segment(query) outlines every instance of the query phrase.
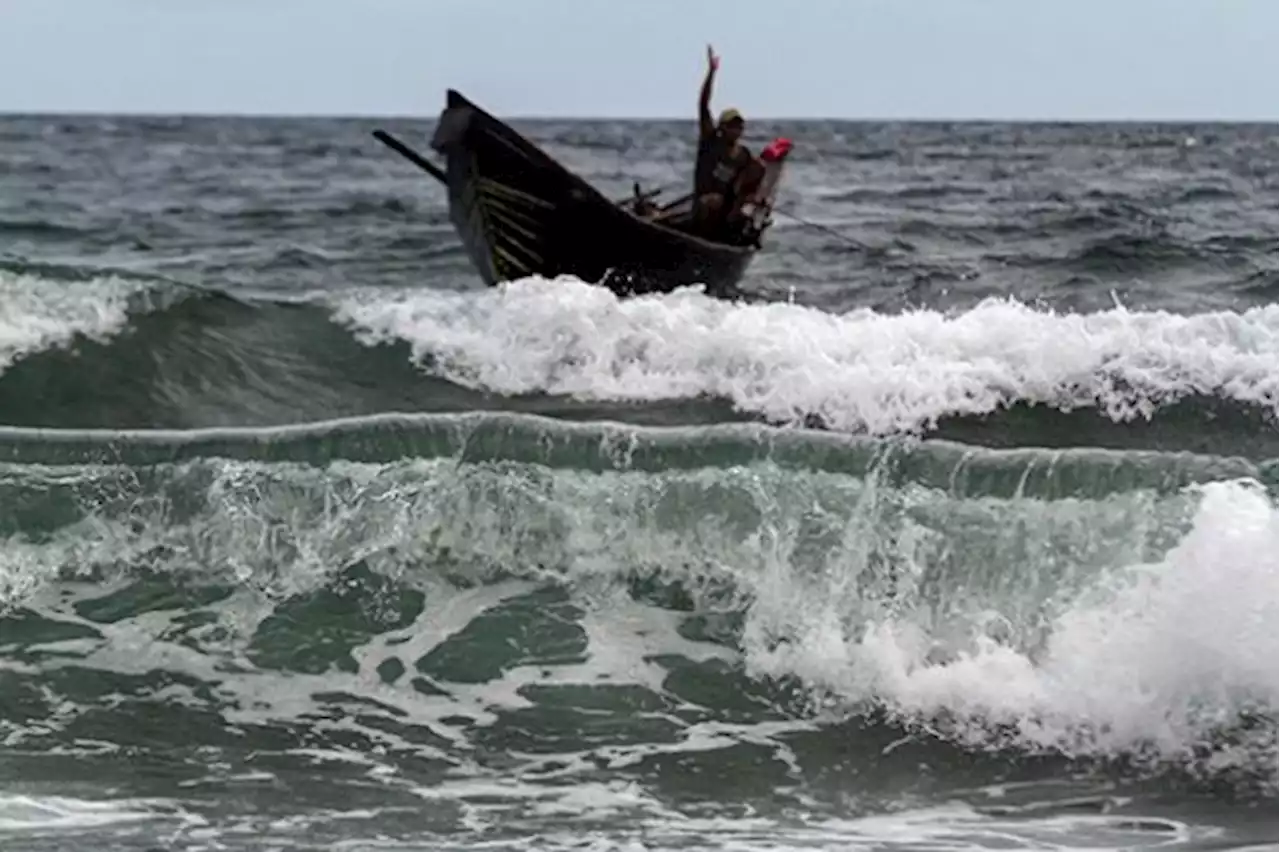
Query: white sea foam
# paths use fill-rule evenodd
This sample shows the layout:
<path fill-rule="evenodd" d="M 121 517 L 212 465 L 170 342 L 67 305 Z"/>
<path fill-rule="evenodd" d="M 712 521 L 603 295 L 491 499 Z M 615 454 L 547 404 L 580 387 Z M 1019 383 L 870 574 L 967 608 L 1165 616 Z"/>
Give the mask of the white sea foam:
<path fill-rule="evenodd" d="M 5 833 L 25 834 L 34 832 L 87 830 L 175 817 L 175 809 L 167 804 L 136 800 L 114 800 L 94 801 L 62 796 L 42 796 L 0 793 L 0 845 L 6 845 Z"/>
<path fill-rule="evenodd" d="M 1196 488 L 1202 495 L 1188 534 L 1161 559 L 1105 572 L 1055 605 L 1042 647 L 1028 649 L 984 635 L 980 617 L 975 619 L 971 638 L 957 642 L 930 631 L 921 612 L 895 613 L 886 603 L 884 614 L 850 629 L 840 608 L 847 598 L 834 588 L 809 601 L 803 615 L 775 609 L 779 600 L 763 595 L 751 615 L 759 622 L 747 635 L 788 635 L 789 643 L 755 643 L 747 651 L 750 664 L 761 673 L 795 674 L 856 700 L 871 699 L 911 718 L 945 717 L 980 741 L 988 741 L 992 725 L 1011 726 L 1023 744 L 1090 753 L 1118 753 L 1152 749 L 1164 759 L 1187 759 L 1216 734 L 1250 719 L 1272 718 L 1234 753 L 1218 746 L 1214 760 L 1259 768 L 1276 762 L 1274 719 L 1280 700 L 1278 614 L 1278 516 L 1274 501 L 1255 483 L 1218 482 Z"/>
<path fill-rule="evenodd" d="M 120 332 L 128 322 L 127 306 L 130 297 L 146 288 L 145 282 L 114 276 L 104 276 L 82 281 L 56 281 L 29 274 L 19 274 L 0 270 L 0 373 L 24 356 L 48 349 L 70 344 L 77 335 L 100 341 Z"/>
<path fill-rule="evenodd" d="M 368 345 L 405 341 L 428 372 L 467 386 L 507 394 L 539 392 L 593 399 L 647 401 L 708 395 L 730 400 L 740 409 L 784 423 L 817 414 L 834 428 L 882 433 L 919 428 L 948 415 L 981 415 L 1021 400 L 1067 409 L 1096 406 L 1117 422 L 1150 415 L 1159 406 L 1190 394 L 1213 394 L 1276 409 L 1280 362 L 1280 314 L 1276 306 L 1189 316 L 1118 308 L 1095 314 L 1059 314 L 1006 300 L 988 300 L 954 317 L 928 309 L 887 316 L 864 309 L 838 315 L 791 304 L 731 304 L 688 289 L 670 295 L 621 300 L 604 289 L 564 277 L 556 280 L 531 279 L 480 292 L 412 291 L 393 298 L 381 293 L 345 298 L 336 307 L 336 317 Z"/>

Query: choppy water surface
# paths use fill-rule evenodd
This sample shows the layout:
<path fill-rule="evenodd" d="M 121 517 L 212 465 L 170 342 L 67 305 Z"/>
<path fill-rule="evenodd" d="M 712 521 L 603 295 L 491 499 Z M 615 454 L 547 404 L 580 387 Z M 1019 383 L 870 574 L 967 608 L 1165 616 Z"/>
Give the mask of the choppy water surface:
<path fill-rule="evenodd" d="M 1274 126 L 795 124 L 754 130 L 797 140 L 787 209 L 838 234 L 781 221 L 745 283 L 761 300 L 733 305 L 690 291 L 626 301 L 571 279 L 481 289 L 451 232 L 441 191 L 366 135 L 377 123 L 327 120 L 4 117 L 0 123 L 0 839 L 3 849 L 870 849 L 1275 848 L 1277 627 L 1277 140 Z M 626 195 L 633 176 L 678 193 L 692 156 L 686 123 L 533 122 L 522 129 L 606 191 Z M 430 123 L 384 123 L 404 138 L 425 140 Z"/>

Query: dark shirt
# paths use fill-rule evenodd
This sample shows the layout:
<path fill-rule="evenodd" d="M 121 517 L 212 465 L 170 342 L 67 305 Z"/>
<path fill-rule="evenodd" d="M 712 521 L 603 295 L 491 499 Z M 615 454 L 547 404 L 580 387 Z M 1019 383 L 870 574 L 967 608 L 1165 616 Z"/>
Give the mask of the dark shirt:
<path fill-rule="evenodd" d="M 720 193 L 727 197 L 731 195 L 734 181 L 750 161 L 751 155 L 744 145 L 739 145 L 736 151 L 731 151 L 731 145 L 719 132 L 704 136 L 700 139 L 695 164 L 695 193 L 700 196 L 709 193 Z"/>

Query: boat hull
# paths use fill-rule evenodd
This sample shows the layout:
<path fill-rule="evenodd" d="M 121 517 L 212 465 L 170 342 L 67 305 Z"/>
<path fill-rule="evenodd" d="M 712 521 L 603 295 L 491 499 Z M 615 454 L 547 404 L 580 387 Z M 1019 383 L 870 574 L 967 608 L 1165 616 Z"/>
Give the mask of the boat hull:
<path fill-rule="evenodd" d="M 479 275 L 490 285 L 535 275 L 549 278 L 567 274 L 625 295 L 670 291 L 680 286 L 703 285 L 715 296 L 733 296 L 756 251 L 755 247 L 720 244 L 680 230 L 689 217 L 676 212 L 660 224 L 642 218 L 613 202 L 506 125 L 451 89 L 431 144 L 445 159 L 445 177 L 452 221 Z"/>

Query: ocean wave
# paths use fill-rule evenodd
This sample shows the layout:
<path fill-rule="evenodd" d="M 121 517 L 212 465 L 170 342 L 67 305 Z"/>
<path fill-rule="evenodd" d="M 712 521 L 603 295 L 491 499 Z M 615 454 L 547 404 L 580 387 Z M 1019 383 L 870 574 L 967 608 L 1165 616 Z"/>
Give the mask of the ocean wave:
<path fill-rule="evenodd" d="M 79 237 L 94 233 L 93 229 L 69 223 L 56 221 L 46 218 L 0 218 L 0 235 L 10 238 L 32 236 L 37 237 L 48 236 Z"/>
<path fill-rule="evenodd" d="M 928 309 L 887 316 L 862 309 L 838 315 L 790 304 L 742 305 L 713 300 L 690 290 L 662 297 L 624 300 L 573 279 L 523 281 L 482 293 L 408 292 L 395 299 L 384 294 L 339 301 L 335 316 L 368 345 L 404 340 L 426 372 L 465 386 L 505 394 L 550 393 L 597 399 L 640 401 L 707 396 L 731 399 L 738 408 L 784 423 L 813 418 L 831 428 L 882 434 L 928 428 L 947 415 L 987 415 L 1020 401 L 1066 410 L 1095 406 L 1117 423 L 1153 416 L 1160 407 L 1194 394 L 1227 398 L 1277 411 L 1280 352 L 1276 306 L 1189 316 L 1122 309 L 1081 316 L 1042 311 L 1009 300 L 989 301 L 953 317 Z"/>
<path fill-rule="evenodd" d="M 1261 464 L 1239 457 L 1127 450 L 1081 449 L 990 449 L 942 440 L 882 440 L 821 431 L 786 429 L 747 423 L 688 426 L 638 426 L 615 422 L 571 422 L 529 414 L 471 412 L 462 414 L 386 414 L 275 427 L 230 427 L 182 430 L 56 429 L 0 427 L 0 460 L 16 465 L 154 465 L 212 458 L 325 465 L 338 462 L 389 463 L 399 458 L 448 459 L 470 462 L 518 461 L 552 467 L 597 472 L 623 470 L 657 471 L 705 467 L 730 468 L 766 461 L 784 468 L 866 476 L 873 469 L 954 493 L 1037 497 L 1098 496 L 1125 489 L 1176 490 L 1197 482 L 1242 477 L 1275 480 L 1276 459 Z"/>
<path fill-rule="evenodd" d="M 429 457 L 384 444 L 380 461 L 343 461 L 316 452 L 315 434 L 223 435 L 181 461 L 158 461 L 147 446 L 220 436 L 113 435 L 115 462 L 50 464 L 21 457 L 0 469 L 4 545 L 0 552 L 0 595 L 6 608 L 4 694 L 24 704 L 4 717 L 7 741 L 42 750 L 93 725 L 100 740 L 150 702 L 193 715 L 185 735 L 218 742 L 229 724 L 248 742 L 278 740 L 300 723 L 337 714 L 348 722 L 310 734 L 318 748 L 335 736 L 395 737 L 399 748 L 449 762 L 499 736 L 519 742 L 507 759 L 532 771 L 549 753 L 570 760 L 585 748 L 608 751 L 623 767 L 661 741 L 694 755 L 706 720 L 759 727 L 757 741 L 841 721 L 886 725 L 900 736 L 978 752 L 1046 753 L 1072 760 L 1101 759 L 1269 789 L 1275 770 L 1277 518 L 1275 501 L 1241 463 L 1151 455 L 1117 467 L 1115 454 L 969 452 L 924 443 L 877 455 L 855 438 L 775 432 L 784 449 L 770 448 L 764 427 L 724 427 L 709 450 L 696 435 L 522 421 L 487 433 L 442 423 L 455 452 Z M 273 441 L 309 450 L 289 460 L 234 457 Z M 77 691 L 65 679 L 88 669 L 95 678 Z M 551 723 L 551 710 L 591 722 Z M 530 711 L 542 714 L 537 733 L 522 722 Z"/>
<path fill-rule="evenodd" d="M 579 418 L 685 423 L 746 419 L 872 435 L 929 435 L 995 446 L 1035 445 L 1167 449 L 1273 458 L 1276 414 L 1276 308 L 1187 316 L 1116 309 L 1098 314 L 1056 314 L 1008 301 L 991 301 L 956 315 L 924 310 L 894 315 L 861 310 L 838 315 L 786 303 L 731 304 L 690 292 L 626 301 L 574 280 L 524 282 L 494 291 L 362 291 L 343 296 L 275 301 L 234 297 L 156 277 L 75 268 L 0 273 L 0 284 L 12 294 L 0 319 L 0 425 L 64 428 L 177 428 L 274 425 L 401 411 L 515 410 Z"/>
<path fill-rule="evenodd" d="M 0 374 L 25 355 L 71 345 L 78 338 L 101 341 L 123 331 L 128 325 L 131 309 L 150 287 L 146 282 L 116 275 L 90 276 L 85 280 L 66 280 L 55 283 L 39 275 L 18 273 L 0 269 Z"/>

